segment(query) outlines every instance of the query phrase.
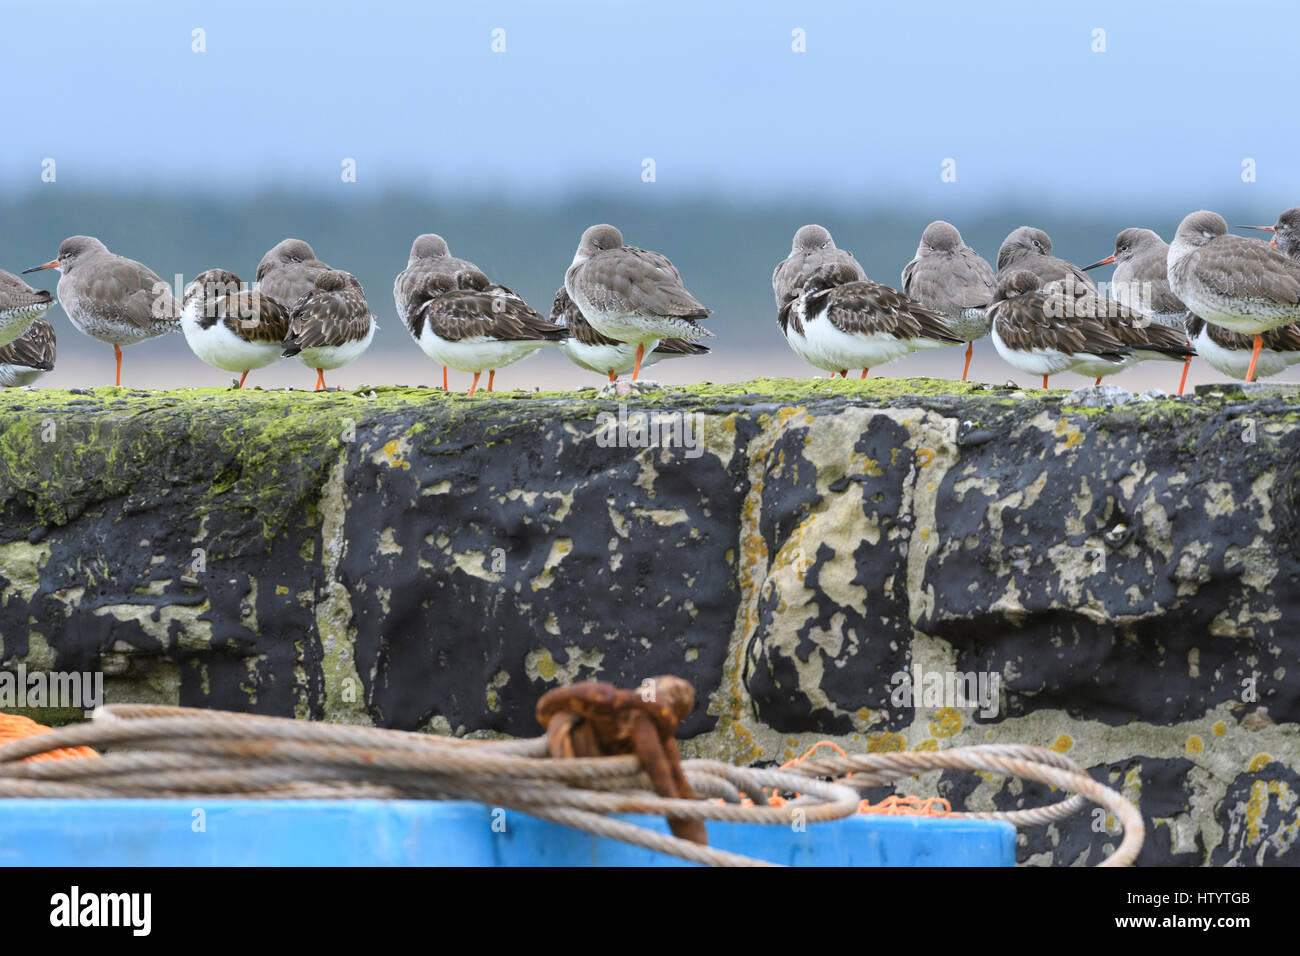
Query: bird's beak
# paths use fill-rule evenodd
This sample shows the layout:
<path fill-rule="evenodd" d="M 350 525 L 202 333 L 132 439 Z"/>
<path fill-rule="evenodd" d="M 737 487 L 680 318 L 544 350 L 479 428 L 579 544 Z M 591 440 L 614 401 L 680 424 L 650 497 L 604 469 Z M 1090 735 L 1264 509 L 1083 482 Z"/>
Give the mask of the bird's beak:
<path fill-rule="evenodd" d="M 1274 226 L 1237 225 L 1236 228 L 1250 229 L 1259 231 L 1276 232 L 1276 227 Z"/>
<path fill-rule="evenodd" d="M 1082 268 L 1086 271 L 1105 265 L 1113 264 L 1116 260 L 1115 254 Z"/>
<path fill-rule="evenodd" d="M 56 259 L 39 266 L 34 267 L 24 270 L 22 274 L 28 274 L 47 269 L 56 268 L 59 266 L 59 261 L 56 257 Z"/>

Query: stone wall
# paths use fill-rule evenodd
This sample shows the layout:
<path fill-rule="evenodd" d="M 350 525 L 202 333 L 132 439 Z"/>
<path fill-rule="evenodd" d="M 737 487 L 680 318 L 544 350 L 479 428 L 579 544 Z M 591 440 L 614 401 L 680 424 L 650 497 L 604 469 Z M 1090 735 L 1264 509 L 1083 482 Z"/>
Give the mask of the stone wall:
<path fill-rule="evenodd" d="M 9 668 L 104 671 L 108 700 L 165 702 L 451 733 L 534 735 L 534 701 L 553 685 L 592 677 L 632 686 L 648 675 L 672 672 L 693 681 L 700 703 L 683 727 L 683 752 L 742 762 L 783 762 L 824 737 L 853 750 L 933 749 L 997 741 L 1057 747 L 1138 802 L 1149 824 L 1142 863 L 1300 864 L 1300 646 L 1296 543 L 1300 412 L 1296 393 L 1279 387 L 1201 389 L 1197 396 L 1091 407 L 1071 398 L 916 379 L 865 382 L 769 380 L 600 400 L 593 391 L 460 397 L 396 387 L 323 394 L 251 391 L 6 391 L 0 398 L 0 658 Z M 902 792 L 944 795 L 960 809 L 1014 808 L 1058 799 L 1044 787 L 937 771 L 899 785 Z M 1118 839 L 1100 815 L 1021 834 L 1020 860 L 1040 864 L 1096 863 Z M 965 674 L 988 696 L 975 707 L 946 693 Z M 920 678 L 911 696 L 900 674 Z"/>

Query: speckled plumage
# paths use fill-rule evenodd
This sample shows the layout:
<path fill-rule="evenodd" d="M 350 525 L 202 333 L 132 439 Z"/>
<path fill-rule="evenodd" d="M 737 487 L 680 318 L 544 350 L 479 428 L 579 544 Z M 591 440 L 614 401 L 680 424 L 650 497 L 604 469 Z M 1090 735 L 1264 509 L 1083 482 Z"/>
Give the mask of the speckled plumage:
<path fill-rule="evenodd" d="M 0 269 L 0 346 L 12 342 L 24 335 L 33 321 L 41 316 L 55 303 L 49 292 L 33 288 L 17 276 Z"/>
<path fill-rule="evenodd" d="M 586 229 L 565 279 L 566 290 L 593 328 L 614 340 L 644 345 L 649 349 L 660 339 L 678 337 L 693 341 L 713 334 L 696 323 L 712 312 L 687 292 L 677 271 L 665 257 L 658 253 L 624 245 L 621 234 L 614 226 L 598 225 Z"/>
<path fill-rule="evenodd" d="M 311 291 L 293 308 L 288 335 L 284 341 L 284 356 L 297 356 L 310 367 L 320 369 L 338 368 L 356 358 L 371 342 L 376 326 L 361 285 L 352 274 L 337 270 L 327 270 L 316 275 Z"/>
<path fill-rule="evenodd" d="M 44 318 L 36 317 L 19 337 L 0 347 L 0 386 L 11 387 L 29 385 L 54 368 L 56 356 L 56 340 L 53 326 Z"/>

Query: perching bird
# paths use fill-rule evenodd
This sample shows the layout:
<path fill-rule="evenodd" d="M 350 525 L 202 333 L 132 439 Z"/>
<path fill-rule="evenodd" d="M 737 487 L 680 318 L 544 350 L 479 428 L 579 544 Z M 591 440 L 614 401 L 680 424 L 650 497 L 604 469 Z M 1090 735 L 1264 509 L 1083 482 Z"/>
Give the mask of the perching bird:
<path fill-rule="evenodd" d="M 242 388 L 249 372 L 269 365 L 282 357 L 285 339 L 289 333 L 290 310 L 267 293 L 245 290 L 239 276 L 226 270 L 215 269 L 202 272 L 185 288 L 181 324 L 187 342 L 196 356 L 209 365 L 225 371 L 241 373 L 238 386 Z"/>
<path fill-rule="evenodd" d="M 369 347 L 377 327 L 358 280 L 349 273 L 337 270 L 327 270 L 316 274 L 311 290 L 292 310 L 288 334 L 284 341 L 283 356 L 295 356 L 306 365 L 317 370 L 316 391 L 325 390 L 324 371 L 339 368 L 353 361 Z"/>
<path fill-rule="evenodd" d="M 946 318 L 952 331 L 968 342 L 962 380 L 967 381 L 973 351 L 973 341 L 989 333 L 989 325 L 986 310 L 993 297 L 995 274 L 990 264 L 964 243 L 958 230 L 948 222 L 940 220 L 929 224 L 924 231 L 915 256 L 904 268 L 902 275 L 903 293 Z"/>
<path fill-rule="evenodd" d="M 58 297 L 65 312 L 77 328 L 88 336 L 113 345 L 116 359 L 115 385 L 121 385 L 122 347 L 179 330 L 181 306 L 172 293 L 169 285 L 145 265 L 112 252 L 97 238 L 75 235 L 63 241 L 54 260 L 27 270 L 24 274 L 54 268 L 59 269 Z"/>
<path fill-rule="evenodd" d="M 615 382 L 620 375 L 632 370 L 635 364 L 636 350 L 634 345 L 613 340 L 596 331 L 583 316 L 580 309 L 572 302 L 565 288 L 561 287 L 556 294 L 550 316 L 551 321 L 567 330 L 567 335 L 559 342 L 561 351 L 579 367 L 608 376 L 610 384 Z M 641 364 L 643 368 L 653 365 L 666 358 L 706 355 L 710 353 L 710 348 L 682 339 L 660 339 L 657 346 L 645 356 Z"/>
<path fill-rule="evenodd" d="M 632 381 L 638 380 L 642 359 L 662 338 L 680 338 L 694 342 L 713 334 L 697 323 L 712 312 L 687 292 L 676 269 L 662 254 L 624 245 L 622 234 L 614 226 L 602 224 L 589 227 L 584 233 L 565 277 L 565 289 L 592 327 L 606 337 L 636 346 Z"/>

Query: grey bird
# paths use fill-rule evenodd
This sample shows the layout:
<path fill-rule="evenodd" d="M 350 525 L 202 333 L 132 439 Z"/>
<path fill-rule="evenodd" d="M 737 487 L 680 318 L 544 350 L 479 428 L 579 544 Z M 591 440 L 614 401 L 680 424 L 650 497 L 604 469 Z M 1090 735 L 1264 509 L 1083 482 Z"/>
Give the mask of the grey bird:
<path fill-rule="evenodd" d="M 15 387 L 29 385 L 54 368 L 56 353 L 56 345 L 54 329 L 48 321 L 39 317 L 34 319 L 24 333 L 4 346 L 0 346 L 0 387 Z"/>
<path fill-rule="evenodd" d="M 1278 249 L 1290 259 L 1300 259 L 1300 207 L 1293 207 L 1282 212 L 1273 226 L 1243 226 L 1237 227 L 1270 232 L 1274 234 L 1270 244 Z"/>
<path fill-rule="evenodd" d="M 41 316 L 55 303 L 49 292 L 32 288 L 20 278 L 0 269 L 0 346 L 10 343 L 23 335 L 34 321 Z"/>
<path fill-rule="evenodd" d="M 962 380 L 967 381 L 973 351 L 973 341 L 988 334 L 990 325 L 985 311 L 993 299 L 996 278 L 992 266 L 965 243 L 956 227 L 940 219 L 929 224 L 924 231 L 914 257 L 902 270 L 903 294 L 947 318 L 951 330 L 968 343 Z"/>
<path fill-rule="evenodd" d="M 263 256 L 257 268 L 253 290 L 263 292 L 292 309 L 313 289 L 315 278 L 320 274 L 331 269 L 329 265 L 317 259 L 313 249 L 307 242 L 294 238 L 285 238 Z"/>
<path fill-rule="evenodd" d="M 113 253 L 97 238 L 75 235 L 63 241 L 54 260 L 27 270 L 23 274 L 48 269 L 59 269 L 58 297 L 65 312 L 76 327 L 86 335 L 113 345 L 116 359 L 116 385 L 121 385 L 122 347 L 180 329 L 181 304 L 172 293 L 170 286 L 153 271 L 141 263 Z"/>
<path fill-rule="evenodd" d="M 1156 323 L 1185 334 L 1189 343 L 1194 338 L 1188 325 L 1187 307 L 1172 291 L 1167 275 L 1167 256 L 1169 245 L 1153 230 L 1136 227 L 1123 229 L 1116 237 L 1113 254 L 1083 268 L 1087 271 L 1109 264 L 1116 265 L 1110 285 L 1110 296 L 1128 308 L 1146 314 Z M 1190 366 L 1190 358 L 1185 363 L 1177 395 L 1183 395 Z"/>
<path fill-rule="evenodd" d="M 1168 252 L 1167 271 L 1173 293 L 1205 321 L 1237 333 L 1254 336 L 1252 356 L 1245 380 L 1252 381 L 1263 344 L 1262 333 L 1300 320 L 1300 265 L 1265 243 L 1230 234 L 1225 220 L 1219 214 L 1203 209 L 1183 218 Z"/>
<path fill-rule="evenodd" d="M 1023 269 L 1033 272 L 1042 284 L 1068 278 L 1091 289 L 1095 289 L 1095 284 L 1082 269 L 1072 263 L 1052 255 L 1053 248 L 1051 240 L 1043 230 L 1028 226 L 1021 226 L 1010 233 L 1000 247 L 997 260 L 998 276 L 1011 271 Z"/>
<path fill-rule="evenodd" d="M 451 256 L 447 242 L 438 234 L 429 233 L 418 236 L 412 243 L 407 268 L 396 277 L 394 284 L 394 299 L 398 315 L 419 343 L 420 338 L 418 312 L 433 295 L 454 290 L 482 292 L 488 288 L 490 281 L 484 272 L 471 262 Z M 444 392 L 449 391 L 448 366 L 442 365 Z"/>
<path fill-rule="evenodd" d="M 621 232 L 610 224 L 591 226 L 584 232 L 572 262 L 565 275 L 565 290 L 593 328 L 608 338 L 633 344 L 637 347 L 632 380 L 637 381 L 643 356 L 665 338 L 679 338 L 694 342 L 713 335 L 697 323 L 712 313 L 686 290 L 677 269 L 662 254 L 624 245 Z"/>
<path fill-rule="evenodd" d="M 829 231 L 818 224 L 808 224 L 799 228 L 794 235 L 789 256 L 777 264 L 773 272 L 772 285 L 778 311 L 787 306 L 789 302 L 798 296 L 809 277 L 824 265 L 843 266 L 841 273 L 848 281 L 866 280 L 867 275 L 852 253 L 837 247 Z"/>

